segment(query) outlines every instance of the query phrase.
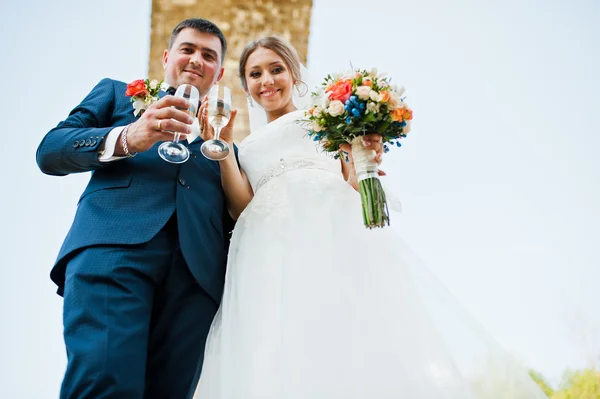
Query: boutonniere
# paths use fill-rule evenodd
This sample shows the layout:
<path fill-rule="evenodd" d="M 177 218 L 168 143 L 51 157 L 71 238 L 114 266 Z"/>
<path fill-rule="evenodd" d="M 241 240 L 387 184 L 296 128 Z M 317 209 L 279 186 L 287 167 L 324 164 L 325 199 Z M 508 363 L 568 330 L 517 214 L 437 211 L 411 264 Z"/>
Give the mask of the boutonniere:
<path fill-rule="evenodd" d="M 169 86 L 163 81 L 159 81 L 155 79 L 150 81 L 149 79 L 144 80 L 140 79 L 127 84 L 127 87 L 125 95 L 131 97 L 131 101 L 133 104 L 134 111 L 133 112 L 135 116 L 139 116 L 152 104 L 158 100 L 158 93 L 162 90 L 166 90 Z"/>

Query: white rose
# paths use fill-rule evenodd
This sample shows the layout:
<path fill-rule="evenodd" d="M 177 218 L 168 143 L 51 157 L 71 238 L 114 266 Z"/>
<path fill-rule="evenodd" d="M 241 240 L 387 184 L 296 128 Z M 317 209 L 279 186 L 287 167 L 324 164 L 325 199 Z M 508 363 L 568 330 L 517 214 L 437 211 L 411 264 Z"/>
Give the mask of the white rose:
<path fill-rule="evenodd" d="M 311 128 L 312 131 L 317 133 L 323 130 L 321 126 L 315 121 L 313 121 Z"/>
<path fill-rule="evenodd" d="M 344 108 L 344 104 L 340 101 L 339 100 L 335 100 L 330 103 L 330 104 L 328 108 L 328 113 L 332 116 L 338 116 L 343 114 L 345 110 Z"/>
<path fill-rule="evenodd" d="M 402 108 L 404 105 L 399 94 L 397 92 L 391 91 L 390 93 L 390 97 L 388 103 L 388 110 L 393 111 L 399 108 Z"/>
<path fill-rule="evenodd" d="M 377 102 L 381 101 L 381 95 L 374 90 L 371 90 L 369 93 L 369 97 L 372 101 Z"/>
<path fill-rule="evenodd" d="M 321 115 L 323 111 L 324 110 L 320 107 L 318 106 L 314 108 L 313 113 L 312 115 L 317 118 L 319 118 Z"/>
<path fill-rule="evenodd" d="M 379 112 L 379 104 L 369 101 L 367 104 L 366 109 L 366 113 L 368 113 L 370 112 L 375 114 Z"/>
<path fill-rule="evenodd" d="M 358 86 L 356 89 L 356 95 L 362 100 L 368 100 L 370 95 L 371 89 L 369 86 Z"/>
<path fill-rule="evenodd" d="M 149 85 L 151 90 L 155 90 L 158 86 L 158 81 L 156 80 L 152 80 Z"/>

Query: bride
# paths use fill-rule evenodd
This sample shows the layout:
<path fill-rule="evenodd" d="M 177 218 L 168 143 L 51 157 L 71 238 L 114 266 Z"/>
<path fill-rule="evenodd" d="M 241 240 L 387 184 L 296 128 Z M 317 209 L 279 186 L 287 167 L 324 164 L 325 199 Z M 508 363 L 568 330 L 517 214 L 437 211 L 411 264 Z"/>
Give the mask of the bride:
<path fill-rule="evenodd" d="M 232 236 L 224 295 L 207 342 L 202 374 L 194 397 L 198 399 L 399 399 L 534 399 L 546 397 L 525 371 L 486 334 L 412 255 L 392 229 L 369 230 L 364 227 L 360 210 L 361 206 L 351 159 L 334 160 L 309 139 L 300 120 L 305 112 L 294 105 L 294 90 L 302 84 L 301 67 L 296 51 L 287 43 L 277 37 L 266 37 L 246 45 L 240 60 L 240 76 L 252 108 L 265 110 L 266 124 L 246 138 L 239 146 L 239 164 L 233 155 L 220 162 L 223 187 L 238 219 Z M 380 135 L 371 135 L 366 140 L 373 149 L 381 152 Z M 231 144 L 235 111 L 222 137 Z M 206 138 L 212 134 L 203 107 L 201 121 Z"/>

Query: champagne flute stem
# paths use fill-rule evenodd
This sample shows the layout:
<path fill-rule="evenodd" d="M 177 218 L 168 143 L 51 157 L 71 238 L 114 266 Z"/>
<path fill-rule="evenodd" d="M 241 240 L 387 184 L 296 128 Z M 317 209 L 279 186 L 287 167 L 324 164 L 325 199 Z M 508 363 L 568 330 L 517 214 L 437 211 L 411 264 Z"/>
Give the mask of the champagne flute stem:
<path fill-rule="evenodd" d="M 219 139 L 221 127 L 220 125 L 217 125 L 215 129 L 215 133 L 214 138 L 215 141 L 219 141 Z"/>
<path fill-rule="evenodd" d="M 174 143 L 178 143 L 180 138 L 180 133 L 175 133 L 174 135 L 174 139 L 173 141 Z"/>

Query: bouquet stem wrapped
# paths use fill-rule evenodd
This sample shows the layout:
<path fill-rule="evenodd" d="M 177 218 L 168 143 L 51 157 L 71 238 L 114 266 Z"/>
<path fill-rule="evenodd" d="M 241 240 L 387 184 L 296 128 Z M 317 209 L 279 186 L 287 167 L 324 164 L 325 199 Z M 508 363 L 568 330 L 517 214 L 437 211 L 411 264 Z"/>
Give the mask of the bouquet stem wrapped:
<path fill-rule="evenodd" d="M 378 169 L 378 165 L 375 159 L 375 151 L 366 148 L 363 144 L 362 137 L 357 137 L 351 140 L 352 151 L 362 205 L 364 223 L 367 228 L 382 227 L 389 224 L 389 215 L 385 193 L 379 179 Z"/>

